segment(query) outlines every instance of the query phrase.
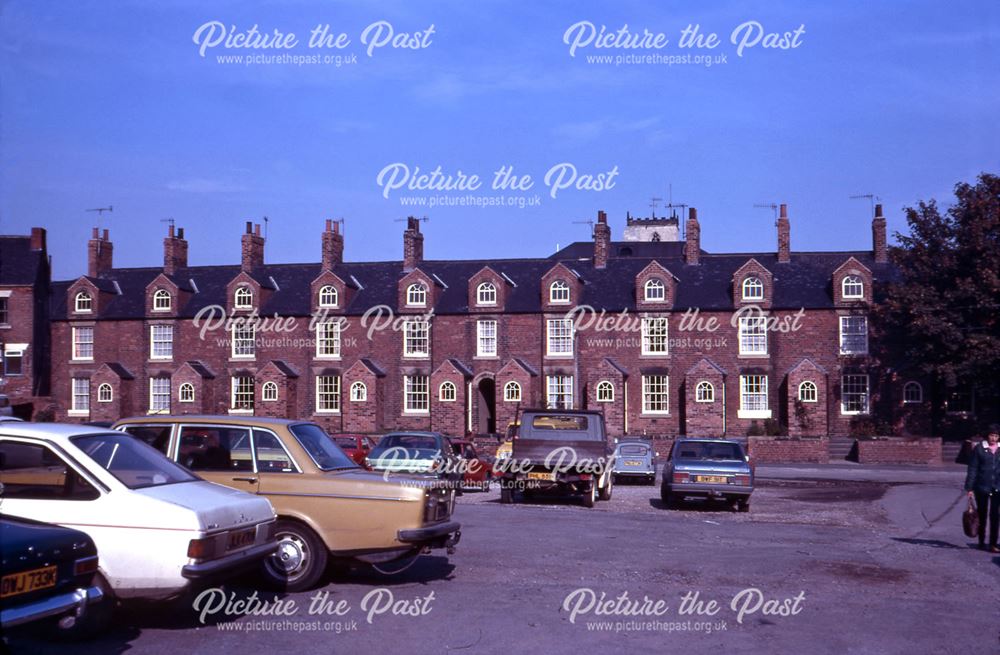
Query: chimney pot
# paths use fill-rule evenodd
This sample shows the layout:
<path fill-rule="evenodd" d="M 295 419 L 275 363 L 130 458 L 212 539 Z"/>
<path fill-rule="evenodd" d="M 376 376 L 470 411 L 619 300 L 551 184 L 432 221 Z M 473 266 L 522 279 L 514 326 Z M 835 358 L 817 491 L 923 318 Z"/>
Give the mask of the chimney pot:
<path fill-rule="evenodd" d="M 780 204 L 779 209 L 779 216 L 782 218 L 787 218 L 787 205 L 785 204 Z"/>
<path fill-rule="evenodd" d="M 45 229 L 40 227 L 33 227 L 31 233 L 31 249 L 34 251 L 47 251 L 47 233 Z"/>
<path fill-rule="evenodd" d="M 333 227 L 333 223 L 332 219 L 326 219 L 326 230 L 327 232 L 332 231 Z"/>
<path fill-rule="evenodd" d="M 246 221 L 246 234 L 252 234 L 253 229 L 253 225 L 251 221 Z"/>
<path fill-rule="evenodd" d="M 95 239 L 99 239 L 100 235 L 99 228 L 95 227 L 94 227 L 92 231 L 92 238 Z"/>
<path fill-rule="evenodd" d="M 879 218 L 883 217 L 883 208 L 881 203 L 875 205 L 875 217 Z"/>

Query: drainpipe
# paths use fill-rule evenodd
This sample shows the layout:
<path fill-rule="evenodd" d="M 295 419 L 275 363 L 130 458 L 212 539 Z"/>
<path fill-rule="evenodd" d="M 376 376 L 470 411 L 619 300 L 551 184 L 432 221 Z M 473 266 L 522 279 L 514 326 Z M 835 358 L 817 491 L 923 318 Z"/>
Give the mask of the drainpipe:
<path fill-rule="evenodd" d="M 470 435 L 473 435 L 472 428 L 472 383 L 471 381 L 467 383 L 466 406 L 467 404 L 467 430 Z"/>
<path fill-rule="evenodd" d="M 624 436 L 628 436 L 628 384 L 627 379 L 623 380 L 624 392 Z"/>

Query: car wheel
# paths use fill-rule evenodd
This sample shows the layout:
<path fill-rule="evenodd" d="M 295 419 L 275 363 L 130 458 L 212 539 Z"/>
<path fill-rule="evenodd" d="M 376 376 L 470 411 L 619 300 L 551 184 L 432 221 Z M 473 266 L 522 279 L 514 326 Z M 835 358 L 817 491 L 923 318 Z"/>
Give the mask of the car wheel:
<path fill-rule="evenodd" d="M 276 523 L 275 534 L 279 545 L 276 553 L 264 561 L 263 569 L 268 582 L 280 590 L 294 592 L 309 589 L 317 583 L 325 570 L 329 553 L 324 543 L 310 528 L 296 521 L 280 520 Z"/>
<path fill-rule="evenodd" d="M 594 508 L 597 496 L 597 483 L 595 479 L 589 486 L 589 491 L 585 495 L 583 499 L 583 503 L 585 507 L 590 508 Z"/>
<path fill-rule="evenodd" d="M 600 489 L 600 500 L 604 501 L 608 501 L 611 499 L 613 490 L 613 476 L 609 476 L 609 477 L 604 488 Z"/>
<path fill-rule="evenodd" d="M 502 483 L 501 484 L 500 502 L 503 504 L 509 504 L 513 503 L 513 489 L 506 485 Z"/>
<path fill-rule="evenodd" d="M 661 487 L 661 500 L 665 508 L 672 509 L 676 506 L 676 502 L 673 495 L 665 485 Z"/>
<path fill-rule="evenodd" d="M 745 513 L 750 511 L 750 503 L 749 499 L 743 500 L 742 499 L 737 501 L 737 508 L 738 512 Z"/>
<path fill-rule="evenodd" d="M 58 638 L 62 640 L 73 641 L 90 639 L 100 634 L 107 628 L 111 621 L 117 604 L 117 600 L 112 589 L 103 575 L 98 572 L 95 576 L 93 584 L 101 589 L 103 597 L 100 602 L 87 607 L 82 617 L 76 619 L 71 626 L 63 627 L 65 617 L 56 620 L 55 627 Z"/>

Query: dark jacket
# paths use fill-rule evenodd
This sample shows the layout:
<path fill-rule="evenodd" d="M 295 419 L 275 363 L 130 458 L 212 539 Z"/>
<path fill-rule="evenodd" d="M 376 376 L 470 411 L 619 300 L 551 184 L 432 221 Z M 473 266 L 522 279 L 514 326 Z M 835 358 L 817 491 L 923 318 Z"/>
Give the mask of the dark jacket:
<path fill-rule="evenodd" d="M 969 460 L 966 479 L 964 487 L 966 491 L 974 491 L 980 493 L 989 493 L 1000 490 L 1000 447 L 995 454 L 991 454 L 987 448 L 987 442 L 983 441 L 975 446 Z"/>

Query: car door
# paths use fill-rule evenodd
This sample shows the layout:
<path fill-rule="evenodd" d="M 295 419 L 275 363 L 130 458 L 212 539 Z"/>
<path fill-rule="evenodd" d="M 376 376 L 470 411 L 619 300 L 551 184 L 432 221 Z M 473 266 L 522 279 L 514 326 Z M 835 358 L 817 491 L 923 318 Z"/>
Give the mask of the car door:
<path fill-rule="evenodd" d="M 259 481 L 252 454 L 251 428 L 245 426 L 219 425 L 181 424 L 178 432 L 177 461 L 208 481 L 251 493 L 258 493 Z"/>

